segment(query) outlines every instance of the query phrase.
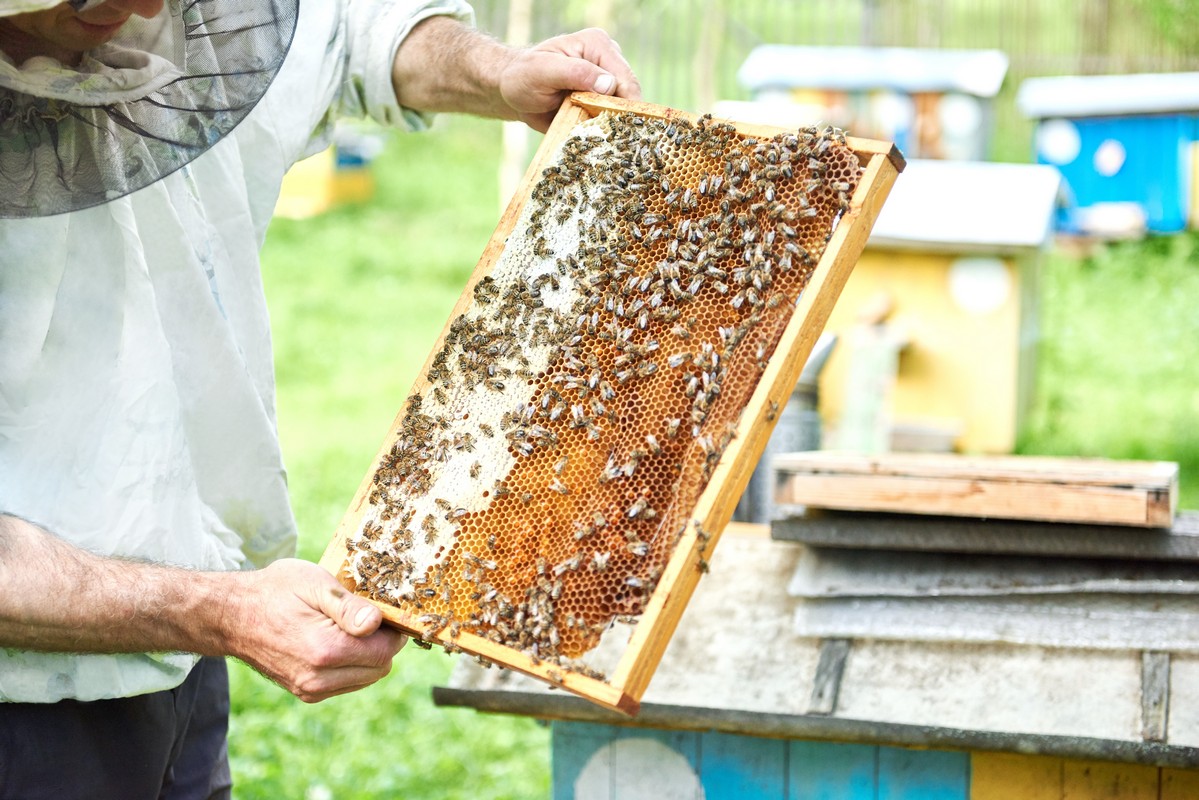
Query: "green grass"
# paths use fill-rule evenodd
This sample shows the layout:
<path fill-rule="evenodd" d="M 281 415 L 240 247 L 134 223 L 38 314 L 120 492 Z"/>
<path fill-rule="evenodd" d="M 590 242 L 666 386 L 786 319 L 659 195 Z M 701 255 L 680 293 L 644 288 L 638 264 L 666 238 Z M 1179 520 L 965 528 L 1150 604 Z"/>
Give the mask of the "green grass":
<path fill-rule="evenodd" d="M 1021 444 L 1020 452 L 1178 461 L 1181 474 L 1181 508 L 1199 508 L 1199 356 L 1199 235 L 1190 234 L 1101 247 L 1092 257 L 1080 259 L 1057 255 L 1048 260 L 1042 282 L 1041 344 L 1035 405 Z"/>
<path fill-rule="evenodd" d="M 380 186 L 376 200 L 305 221 L 277 220 L 272 226 L 262 258 L 277 356 L 279 423 L 305 558 L 317 559 L 343 514 L 499 217 L 496 182 L 500 132 L 496 124 L 458 119 L 429 136 L 394 136 L 373 169 Z M 1199 507 L 1199 379 L 1199 237 L 1187 235 L 1113 246 L 1084 261 L 1054 254 L 1044 269 L 1037 401 L 1021 445 L 1022 452 L 1177 460 L 1183 467 L 1183 506 Z M 391 677 L 356 694 L 307 707 L 240 664 L 233 667 L 231 754 L 239 798 L 341 798 L 498 799 L 546 797 L 549 783 L 548 732 L 529 720 L 432 707 L 429 688 L 446 680 L 452 661 L 439 653 L 410 649 L 400 654 Z"/>

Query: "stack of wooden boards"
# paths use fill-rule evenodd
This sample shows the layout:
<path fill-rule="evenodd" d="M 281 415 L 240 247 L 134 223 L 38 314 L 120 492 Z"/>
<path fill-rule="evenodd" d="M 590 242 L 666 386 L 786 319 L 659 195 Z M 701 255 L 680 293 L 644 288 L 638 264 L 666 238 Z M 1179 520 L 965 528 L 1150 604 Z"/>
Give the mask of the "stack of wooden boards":
<path fill-rule="evenodd" d="M 773 526 L 773 536 L 815 546 L 1044 555 L 1199 560 L 1199 513 L 1177 514 L 1178 468 L 1177 463 L 1013 456 L 966 456 L 894 453 L 873 456 L 825 451 L 781 455 L 774 461 L 779 477 L 776 497 L 784 517 Z"/>
<path fill-rule="evenodd" d="M 853 640 L 884 640 L 966 647 L 1029 647 L 1041 657 L 1071 659 L 1068 653 L 1124 651 L 1141 657 L 1142 739 L 1147 742 L 1167 742 L 1171 658 L 1199 655 L 1199 513 L 1177 515 L 1178 466 L 1171 463 L 1035 457 L 969 457 L 923 454 L 866 455 L 813 451 L 776 457 L 778 500 L 784 513 L 772 526 L 772 538 L 803 543 L 807 548 L 786 590 L 797 602 L 794 632 L 848 648 Z"/>

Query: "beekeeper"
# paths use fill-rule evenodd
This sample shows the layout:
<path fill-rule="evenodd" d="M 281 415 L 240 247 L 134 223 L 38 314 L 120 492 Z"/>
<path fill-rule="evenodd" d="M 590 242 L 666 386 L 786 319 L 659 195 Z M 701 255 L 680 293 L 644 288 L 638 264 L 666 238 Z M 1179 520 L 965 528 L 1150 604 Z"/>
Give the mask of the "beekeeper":
<path fill-rule="evenodd" d="M 510 49 L 469 28 L 471 9 L 458 0 L 25 0 L 0 0 L 0 731 L 0 797 L 224 797 L 230 793 L 225 741 L 228 695 L 223 655 L 242 659 L 307 702 L 368 686 L 385 675 L 405 638 L 380 624 L 380 613 L 313 564 L 292 559 L 296 537 L 276 431 L 271 350 L 257 255 L 286 169 L 329 143 L 335 117 L 357 115 L 411 130 L 426 126 L 429 112 L 458 111 L 524 121 L 543 131 L 568 89 L 638 97 L 639 86 L 612 40 L 596 29 L 556 38 L 529 49 Z"/>

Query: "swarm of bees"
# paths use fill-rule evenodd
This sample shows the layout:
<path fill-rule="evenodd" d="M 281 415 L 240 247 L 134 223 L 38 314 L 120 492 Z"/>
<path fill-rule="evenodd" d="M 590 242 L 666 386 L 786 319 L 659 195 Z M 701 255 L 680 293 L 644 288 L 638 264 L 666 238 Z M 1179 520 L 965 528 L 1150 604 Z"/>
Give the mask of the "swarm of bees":
<path fill-rule="evenodd" d="M 454 649 L 454 640 L 467 631 L 561 669 L 603 678 L 582 659 L 614 621 L 635 622 L 650 597 L 772 354 L 803 290 L 862 174 L 859 162 L 838 130 L 809 128 L 759 141 L 706 116 L 695 121 L 648 118 L 630 113 L 604 113 L 577 126 L 544 170 L 496 263 L 470 287 L 472 302 L 452 323 L 432 357 L 421 392 L 409 397 L 396 439 L 375 472 L 361 531 L 348 540 L 348 571 L 360 593 L 399 608 L 428 639 Z"/>

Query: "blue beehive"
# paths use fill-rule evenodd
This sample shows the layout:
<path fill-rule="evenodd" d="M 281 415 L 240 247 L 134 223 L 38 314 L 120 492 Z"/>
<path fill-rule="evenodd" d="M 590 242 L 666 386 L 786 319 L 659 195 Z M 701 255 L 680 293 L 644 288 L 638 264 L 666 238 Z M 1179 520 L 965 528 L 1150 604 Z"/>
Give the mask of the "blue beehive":
<path fill-rule="evenodd" d="M 1037 121 L 1035 146 L 1037 162 L 1060 168 L 1073 202 L 1061 213 L 1061 228 L 1070 232 L 1101 235 L 1137 233 L 1145 230 L 1164 233 L 1185 230 L 1193 208 L 1192 184 L 1195 166 L 1194 144 L 1199 137 L 1199 73 L 1175 73 L 1028 79 L 1022 84 L 1017 99 L 1021 112 Z"/>

